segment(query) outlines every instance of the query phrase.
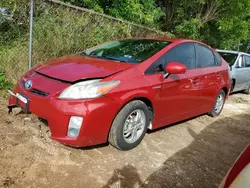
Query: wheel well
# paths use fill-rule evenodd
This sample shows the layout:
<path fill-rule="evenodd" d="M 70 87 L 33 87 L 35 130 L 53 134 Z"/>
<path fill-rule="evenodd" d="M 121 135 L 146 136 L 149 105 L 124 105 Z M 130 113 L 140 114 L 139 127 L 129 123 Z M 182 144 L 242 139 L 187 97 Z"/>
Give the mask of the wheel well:
<path fill-rule="evenodd" d="M 143 102 L 147 105 L 148 109 L 149 109 L 150 115 L 149 119 L 152 121 L 154 118 L 154 108 L 152 103 L 148 98 L 144 97 L 138 97 L 131 99 L 132 100 L 126 102 L 119 110 L 114 117 L 112 122 L 111 125 L 113 125 L 112 124 L 115 118 L 120 111 L 124 106 L 130 102 L 135 100 L 139 100 Z M 112 126 L 111 126 L 110 125 L 109 134 L 111 129 Z M 107 139 L 108 141 L 108 138 Z"/>
<path fill-rule="evenodd" d="M 154 108 L 152 103 L 148 98 L 144 97 L 139 97 L 135 98 L 129 101 L 130 102 L 134 100 L 140 100 L 146 104 L 149 110 L 150 114 L 150 120 L 153 120 L 154 118 Z"/>
<path fill-rule="evenodd" d="M 232 92 L 235 86 L 236 81 L 234 77 L 232 80 L 232 82 L 231 86 L 232 86 L 231 90 Z"/>
<path fill-rule="evenodd" d="M 221 89 L 225 92 L 226 96 L 227 95 L 229 90 L 227 89 L 229 88 L 225 87 Z"/>

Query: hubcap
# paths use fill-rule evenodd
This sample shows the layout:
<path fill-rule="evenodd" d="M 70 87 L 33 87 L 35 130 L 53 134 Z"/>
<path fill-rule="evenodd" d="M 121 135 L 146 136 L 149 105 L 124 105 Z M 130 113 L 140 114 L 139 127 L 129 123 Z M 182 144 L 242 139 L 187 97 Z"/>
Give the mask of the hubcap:
<path fill-rule="evenodd" d="M 219 113 L 222 109 L 224 102 L 224 95 L 222 94 L 220 94 L 217 99 L 216 101 L 215 110 L 216 113 Z"/>
<path fill-rule="evenodd" d="M 126 142 L 129 143 L 133 143 L 137 141 L 141 136 L 145 128 L 146 121 L 146 117 L 144 112 L 142 110 L 136 109 L 138 110 L 135 110 L 126 118 L 123 129 L 123 136 Z"/>

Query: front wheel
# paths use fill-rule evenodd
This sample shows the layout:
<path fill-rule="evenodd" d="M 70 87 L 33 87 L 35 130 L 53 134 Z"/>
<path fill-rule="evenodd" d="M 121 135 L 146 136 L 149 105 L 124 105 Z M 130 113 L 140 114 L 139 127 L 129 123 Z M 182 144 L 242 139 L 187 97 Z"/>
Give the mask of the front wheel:
<path fill-rule="evenodd" d="M 123 150 L 129 150 L 135 147 L 140 143 L 144 136 L 147 130 L 147 128 L 149 124 L 149 111 L 146 104 L 143 102 L 139 100 L 134 100 L 125 105 L 117 115 L 113 121 L 109 135 L 109 143 L 118 149 Z"/>
<path fill-rule="evenodd" d="M 224 91 L 222 90 L 221 90 L 216 98 L 216 100 L 213 108 L 212 111 L 207 114 L 212 117 L 215 117 L 219 116 L 223 108 L 225 101 L 225 97 L 226 95 Z"/>

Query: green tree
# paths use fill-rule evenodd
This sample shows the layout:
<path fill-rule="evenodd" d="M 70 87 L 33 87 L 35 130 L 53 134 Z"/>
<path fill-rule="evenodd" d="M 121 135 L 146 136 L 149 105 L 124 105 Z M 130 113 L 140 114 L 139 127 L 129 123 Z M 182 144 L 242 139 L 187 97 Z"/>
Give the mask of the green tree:
<path fill-rule="evenodd" d="M 160 19 L 164 14 L 164 13 L 161 7 L 157 6 L 155 0 L 66 0 L 64 1 L 69 2 L 76 5 L 85 7 L 103 13 L 107 14 L 111 16 L 129 21 L 140 24 L 144 24 L 150 26 L 157 27 Z"/>
<path fill-rule="evenodd" d="M 189 38 L 202 40 L 207 43 L 214 47 L 219 48 L 234 49 L 239 50 L 243 47 L 246 48 L 245 42 L 249 37 L 249 32 L 250 32 L 248 15 L 250 11 L 250 0 L 183 0 L 179 1 L 169 0 L 159 0 L 158 3 L 160 6 L 164 7 L 165 11 L 165 22 L 162 28 L 171 32 L 175 34 L 180 37 L 184 37 Z"/>

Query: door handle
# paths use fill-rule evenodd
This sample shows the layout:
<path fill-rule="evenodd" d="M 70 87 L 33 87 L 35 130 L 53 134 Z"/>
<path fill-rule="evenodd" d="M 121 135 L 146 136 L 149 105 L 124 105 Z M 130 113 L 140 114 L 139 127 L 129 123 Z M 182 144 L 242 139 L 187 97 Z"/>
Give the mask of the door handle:
<path fill-rule="evenodd" d="M 221 75 L 219 74 L 217 74 L 216 77 L 218 80 L 221 79 Z"/>
<path fill-rule="evenodd" d="M 191 79 L 191 83 L 196 84 L 194 85 L 198 85 L 200 82 L 200 78 L 193 78 L 195 79 Z"/>

